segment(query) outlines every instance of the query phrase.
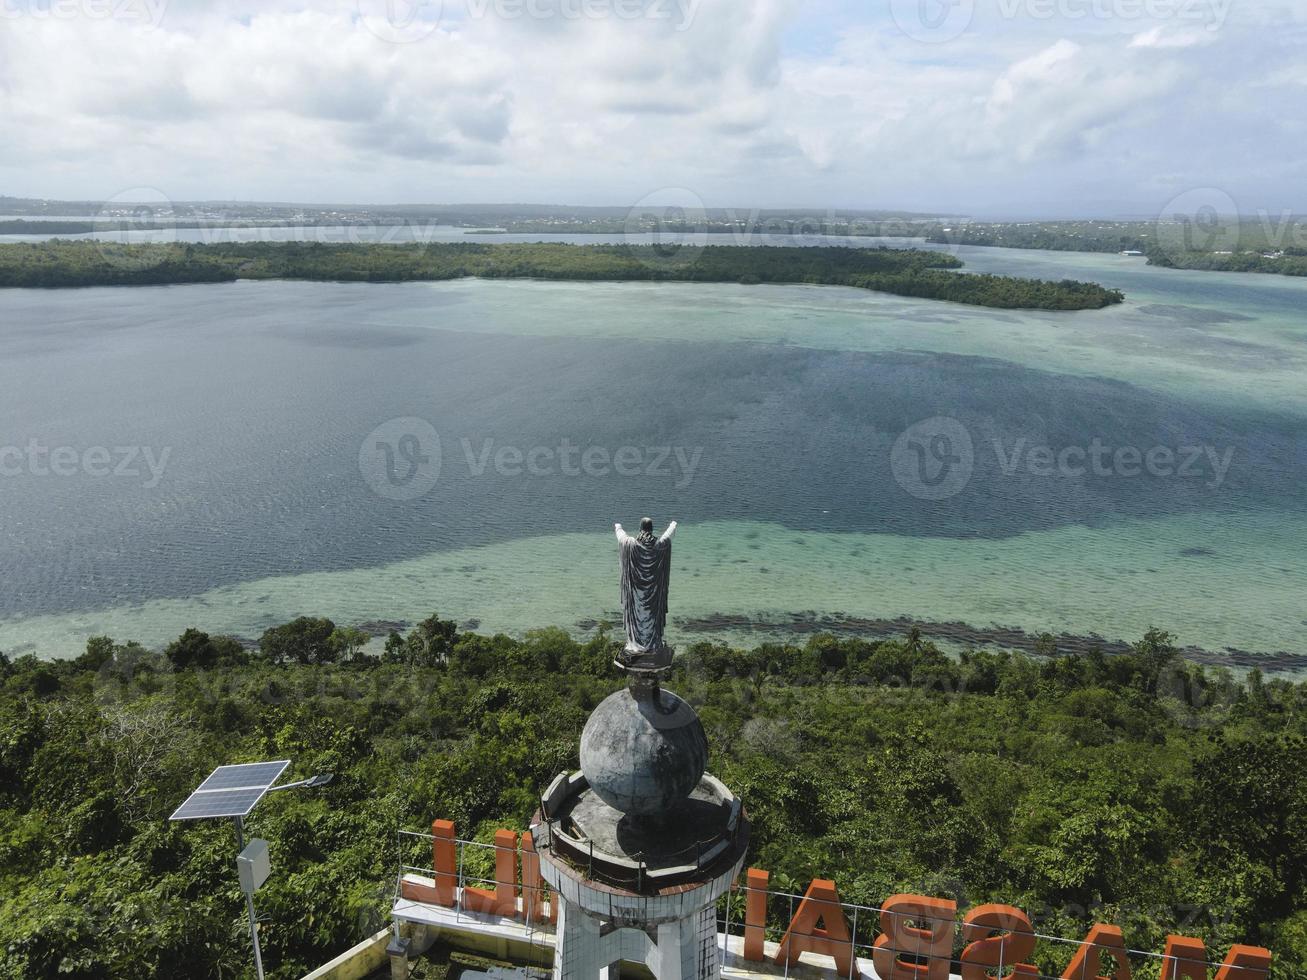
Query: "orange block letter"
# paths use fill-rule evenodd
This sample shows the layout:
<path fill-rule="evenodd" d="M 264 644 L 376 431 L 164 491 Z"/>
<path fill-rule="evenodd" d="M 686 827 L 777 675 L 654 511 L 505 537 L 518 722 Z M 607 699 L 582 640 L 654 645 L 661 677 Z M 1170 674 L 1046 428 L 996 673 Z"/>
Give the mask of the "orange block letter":
<path fill-rule="evenodd" d="M 1116 964 L 1110 976 L 1115 980 L 1131 980 L 1131 972 L 1121 931 L 1117 926 L 1096 923 L 1091 929 L 1085 940 L 1080 946 L 1063 975 L 1063 980 L 1108 980 L 1103 975 L 1103 953 L 1111 954 Z"/>
<path fill-rule="evenodd" d="M 1206 951 L 1203 940 L 1175 935 L 1169 935 L 1166 942 L 1160 980 L 1207 980 Z"/>
<path fill-rule="evenodd" d="M 518 910 L 516 896 L 517 874 L 517 841 L 515 832 L 507 830 L 496 830 L 495 835 L 495 886 L 494 890 L 464 886 L 463 893 L 463 907 L 470 911 L 480 912 L 508 918 L 516 918 Z"/>
<path fill-rule="evenodd" d="M 407 880 L 401 882 L 400 894 L 402 898 L 412 901 L 427 904 L 439 904 L 437 890 L 432 886 Z"/>
<path fill-rule="evenodd" d="M 986 904 L 972 909 L 963 919 L 962 936 L 964 942 L 969 942 L 962 952 L 960 974 L 963 980 L 998 980 L 1004 970 L 1022 963 L 1034 952 L 1035 939 L 1030 921 L 1023 911 L 1012 906 L 997 904 Z M 989 967 L 999 968 L 994 974 L 987 971 Z"/>
<path fill-rule="evenodd" d="M 769 873 L 763 870 L 751 868 L 746 871 L 746 909 L 743 954 L 745 961 L 760 962 L 765 960 L 764 944 L 765 940 L 766 892 L 769 880 Z"/>
<path fill-rule="evenodd" d="M 774 963 L 798 963 L 800 953 L 807 951 L 828 955 L 834 958 L 840 975 L 847 976 L 852 972 L 852 942 L 834 882 L 816 878 L 810 885 L 781 942 Z"/>
<path fill-rule="evenodd" d="M 956 905 L 954 901 L 902 894 L 887 899 L 880 918 L 882 933 L 876 940 L 873 955 L 875 970 L 882 980 L 948 980 L 955 924 Z M 901 960 L 900 955 L 927 958 L 925 965 Z"/>
<path fill-rule="evenodd" d="M 435 820 L 432 825 L 433 847 L 433 865 L 435 885 L 435 899 L 437 904 L 448 907 L 454 906 L 457 881 L 457 866 L 454 822 L 446 820 Z"/>
<path fill-rule="evenodd" d="M 1229 951 L 1223 963 L 1216 973 L 1215 980 L 1266 980 L 1272 961 L 1272 955 L 1268 949 L 1236 944 Z"/>
<path fill-rule="evenodd" d="M 534 845 L 533 836 L 529 830 L 522 836 L 522 886 L 524 911 L 527 921 L 537 923 L 543 921 L 556 922 L 557 913 L 555 900 L 549 903 L 549 913 L 545 914 L 545 884 L 540 871 L 539 857 Z"/>

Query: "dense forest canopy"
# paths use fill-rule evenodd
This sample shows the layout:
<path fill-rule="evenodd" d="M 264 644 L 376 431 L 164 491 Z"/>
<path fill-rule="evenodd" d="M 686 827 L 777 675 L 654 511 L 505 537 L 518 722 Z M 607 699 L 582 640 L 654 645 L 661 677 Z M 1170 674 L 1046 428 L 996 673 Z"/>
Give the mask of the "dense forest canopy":
<path fill-rule="evenodd" d="M 273 874 L 260 893 L 265 959 L 273 977 L 297 977 L 383 926 L 396 868 L 396 830 L 423 830 L 435 816 L 455 820 L 461 833 L 487 842 L 497 827 L 524 829 L 543 789 L 558 771 L 576 767 L 579 734 L 592 707 L 623 682 L 611 664 L 617 647 L 606 632 L 583 644 L 552 628 L 518 639 L 462 633 L 435 616 L 405 634 L 392 633 L 379 656 L 364 651 L 365 634 L 309 617 L 268 631 L 253 653 L 234 640 L 190 630 L 160 653 L 98 637 L 71 661 L 0 657 L 0 975 L 18 977 L 235 976 L 249 968 L 229 823 L 168 824 L 167 814 L 219 763 L 292 758 L 288 779 L 331 770 L 337 777 L 326 789 L 277 794 L 258 806 L 248 832 L 271 841 Z M 772 888 L 800 893 L 813 877 L 835 878 L 844 900 L 874 906 L 898 891 L 954 898 L 962 909 L 991 900 L 1027 909 L 1041 933 L 1080 940 L 1094 920 L 1119 924 L 1132 948 L 1160 952 L 1170 932 L 1202 937 L 1216 960 L 1236 941 L 1268 946 L 1275 954 L 1274 980 L 1307 979 L 1307 685 L 1250 674 L 1245 680 L 1178 660 L 1169 636 L 1151 631 L 1129 654 L 1037 658 L 986 651 L 947 657 L 917 635 L 877 642 L 817 635 L 801 646 L 774 644 L 747 651 L 700 643 L 682 652 L 669 685 L 698 708 L 711 744 L 710 768 L 744 799 L 754 824 L 749 864 L 770 870 Z M 1045 943 L 1035 961 L 1045 975 L 1060 975 L 1070 950 Z"/>
<path fill-rule="evenodd" d="M 962 263 L 946 252 L 892 248 L 611 245 L 442 243 L 428 244 L 361 244 L 282 243 L 127 245 L 95 241 L 56 241 L 47 243 L 0 245 L 0 287 L 55 287 L 233 281 L 238 278 L 385 282 L 453 279 L 467 277 L 600 281 L 611 280 L 759 283 L 803 283 L 851 286 L 901 295 L 996 307 L 1059 310 L 1095 309 L 1124 301 L 1121 293 L 1096 284 L 955 273 Z"/>
<path fill-rule="evenodd" d="M 1307 276 L 1307 220 L 1290 215 L 1274 218 L 1218 218 L 1211 222 L 1197 220 L 1160 222 L 1154 221 L 960 222 L 934 225 L 925 229 L 926 241 L 937 244 L 1090 252 L 1138 251 L 1146 255 L 1149 264 L 1170 268 L 1267 273 L 1294 276 Z"/>

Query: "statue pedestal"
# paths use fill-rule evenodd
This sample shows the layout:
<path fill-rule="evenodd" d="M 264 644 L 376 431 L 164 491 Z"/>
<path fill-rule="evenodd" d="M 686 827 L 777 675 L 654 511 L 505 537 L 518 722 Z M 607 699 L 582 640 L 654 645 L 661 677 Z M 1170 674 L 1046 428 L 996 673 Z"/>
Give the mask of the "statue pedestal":
<path fill-rule="evenodd" d="M 652 653 L 624 651 L 613 663 L 626 672 L 630 689 L 638 694 L 644 692 L 656 692 L 662 682 L 670 673 L 673 657 L 673 649 L 665 645 L 658 653 Z"/>
<path fill-rule="evenodd" d="M 672 666 L 674 648 L 662 643 L 657 650 L 646 650 L 628 647 L 614 661 L 617 666 L 629 672 L 663 672 Z"/>

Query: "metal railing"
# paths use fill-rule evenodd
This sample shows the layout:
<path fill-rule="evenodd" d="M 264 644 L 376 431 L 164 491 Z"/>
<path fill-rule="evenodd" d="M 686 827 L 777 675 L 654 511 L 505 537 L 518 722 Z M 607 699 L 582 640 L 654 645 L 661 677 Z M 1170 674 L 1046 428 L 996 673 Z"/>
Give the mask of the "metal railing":
<path fill-rule="evenodd" d="M 741 954 L 731 952 L 730 938 L 736 937 L 743 943 L 746 925 L 743 914 L 734 907 L 743 904 L 751 893 L 764 894 L 767 911 L 765 937 L 768 943 L 780 943 L 805 896 L 768 889 L 753 889 L 737 881 L 718 904 L 717 925 L 726 940 L 723 944 L 723 966 L 744 966 L 747 962 Z M 953 939 L 949 958 L 949 974 L 960 973 L 958 937 L 961 933 L 961 918 L 957 914 L 946 919 L 924 915 L 909 915 L 880 907 L 841 902 L 840 906 L 849 929 L 850 980 L 854 980 L 864 973 L 872 975 L 872 958 L 882 914 L 887 913 L 917 923 L 937 923 L 947 927 Z M 1210 974 L 1224 964 L 1210 960 L 1200 962 L 1188 957 L 1180 958 L 1157 952 L 1133 949 L 1127 946 L 1125 950 L 1133 976 L 1157 977 L 1161 980 L 1179 980 L 1184 975 L 1180 965 L 1204 968 Z M 1017 959 L 1004 957 L 1006 943 L 1000 939 L 998 964 L 984 966 L 986 974 L 1004 976 L 1009 980 L 1063 980 L 1063 976 L 1023 971 L 1018 974 L 1012 972 Z M 1019 930 L 1021 937 L 1071 950 L 1072 958 L 1077 950 L 1095 945 L 1082 940 L 1044 934 L 1033 929 Z M 916 951 L 897 949 L 895 955 L 904 959 L 915 959 L 923 965 L 932 959 L 919 939 Z M 1089 971 L 1093 961 L 1087 959 L 1077 980 L 1095 980 L 1097 974 Z M 790 962 L 784 961 L 784 977 L 790 977 Z M 1032 954 L 1021 962 L 1029 963 L 1036 957 Z M 985 938 L 998 938 L 985 929 Z M 798 936 L 821 938 L 799 931 Z"/>
<path fill-rule="evenodd" d="M 723 967 L 744 967 L 748 961 L 730 948 L 732 938 L 743 944 L 746 926 L 743 908 L 751 894 L 763 894 L 767 912 L 764 934 L 767 943 L 781 942 L 805 896 L 773 889 L 754 889 L 738 881 L 717 904 L 717 923 Z M 848 930 L 849 980 L 871 973 L 875 938 L 881 930 L 881 916 L 887 913 L 917 923 L 936 922 L 947 928 L 952 939 L 948 973 L 958 974 L 960 919 L 956 914 L 945 919 L 926 915 L 910 915 L 876 906 L 839 902 Z M 493 891 L 498 883 L 494 876 L 496 844 L 453 838 L 457 858 L 453 910 L 456 916 L 468 915 L 468 922 L 484 922 L 482 914 L 465 906 L 464 887 Z M 1224 965 L 1210 958 L 1200 961 L 1125 947 L 1132 974 L 1162 980 L 1180 980 L 1184 974 L 1181 965 L 1204 968 L 1210 974 Z M 433 842 L 443 839 L 424 832 L 398 831 L 399 871 L 396 877 L 395 898 L 398 902 L 405 873 L 431 877 L 436 873 L 431 864 Z M 532 917 L 531 912 L 554 898 L 545 884 L 529 890 L 518 876 L 515 888 L 528 941 L 541 946 L 550 945 L 546 938 L 536 943 L 535 932 L 551 927 L 548 918 Z M 1024 971 L 1014 975 L 1015 959 L 1005 959 L 1005 942 L 999 941 L 999 964 L 985 966 L 986 973 L 1014 980 L 1063 980 L 1063 976 Z M 1044 933 L 1033 929 L 1020 931 L 1019 935 L 1072 952 L 1094 944 Z M 920 938 L 916 950 L 896 950 L 899 958 L 917 958 L 922 964 L 932 959 Z M 1088 958 L 1080 980 L 1095 980 Z M 536 892 L 537 902 L 525 901 L 528 890 Z M 791 967 L 786 957 L 783 976 L 790 977 Z M 517 848 L 519 870 L 523 848 Z M 796 936 L 826 938 L 800 932 Z M 1032 954 L 1024 962 L 1036 959 Z"/>
<path fill-rule="evenodd" d="M 484 911 L 467 907 L 465 888 L 494 892 L 499 884 L 494 875 L 496 844 L 458 839 L 452 841 L 456 849 L 457 860 L 452 905 L 447 907 L 453 913 L 455 922 L 484 923 Z M 399 830 L 396 835 L 399 859 L 392 901 L 392 909 L 402 901 L 413 902 L 418 901 L 403 895 L 404 877 L 409 874 L 433 879 L 436 873 L 432 865 L 433 843 L 449 838 L 438 838 L 429 833 Z M 550 914 L 536 915 L 535 911 L 554 899 L 547 886 L 530 887 L 522 881 L 519 873 L 518 881 L 514 883 L 518 921 L 523 929 L 522 941 L 543 951 L 552 949 L 551 937 L 553 928 Z M 519 962 L 519 966 L 527 971 L 530 976 L 543 979 L 551 976 L 551 969 L 528 962 Z M 488 877 L 484 872 L 483 867 L 488 859 L 491 870 Z M 518 847 L 519 870 L 522 850 Z M 537 900 L 528 902 L 528 896 Z M 542 931 L 549 935 L 538 936 Z"/>
<path fill-rule="evenodd" d="M 642 892 L 648 882 L 671 883 L 715 866 L 723 854 L 735 850 L 742 832 L 742 823 L 737 823 L 726 835 L 695 842 L 678 852 L 660 855 L 658 867 L 651 867 L 644 852 L 638 852 L 628 861 L 596 851 L 592 840 L 582 840 L 570 835 L 554 821 L 549 824 L 550 841 L 555 853 L 563 856 L 579 870 L 584 871 L 588 877 L 614 886 Z M 669 869 L 683 867 L 691 870 L 680 876 L 671 876 Z"/>

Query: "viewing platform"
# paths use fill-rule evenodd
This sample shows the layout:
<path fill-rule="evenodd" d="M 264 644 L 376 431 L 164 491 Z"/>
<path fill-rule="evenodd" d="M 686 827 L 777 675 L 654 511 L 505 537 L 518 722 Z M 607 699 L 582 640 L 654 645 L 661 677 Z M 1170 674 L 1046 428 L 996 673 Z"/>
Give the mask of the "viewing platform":
<path fill-rule="evenodd" d="M 543 923 L 534 926 L 521 919 L 471 911 L 462 907 L 460 888 L 458 906 L 451 908 L 400 898 L 396 898 L 392 911 L 393 919 L 414 928 L 411 933 L 421 929 L 438 930 L 439 940 L 460 949 L 493 959 L 520 963 L 525 976 L 549 977 L 555 951 L 556 934 L 551 924 Z M 803 953 L 798 964 L 773 963 L 781 945 L 777 942 L 764 941 L 764 962 L 750 962 L 744 958 L 744 936 L 718 932 L 717 941 L 722 976 L 734 980 L 750 980 L 754 978 L 810 978 L 814 980 L 836 980 L 850 975 L 840 973 L 834 957 L 817 953 Z M 413 890 L 434 886 L 433 879 L 408 873 L 403 880 Z M 868 980 L 880 980 L 869 959 L 861 963 L 855 976 Z M 950 980 L 962 980 L 957 974 L 950 974 Z"/>
<path fill-rule="evenodd" d="M 960 912 L 949 901 L 900 894 L 875 907 L 840 901 L 834 881 L 814 880 L 803 896 L 766 887 L 767 872 L 750 868 L 717 903 L 714 941 L 723 978 L 806 978 L 810 980 L 966 980 L 962 968 L 984 966 L 982 977 L 999 972 L 1011 980 L 1129 980 L 1133 976 L 1157 976 L 1164 980 L 1267 980 L 1272 956 L 1266 949 L 1234 944 L 1221 959 L 1207 952 L 1200 940 L 1172 935 L 1163 953 L 1130 948 L 1116 926 L 1097 924 L 1083 940 L 1039 933 L 1020 909 L 991 903 Z M 458 839 L 450 822 L 436 821 L 433 833 L 399 832 L 400 853 L 415 862 L 430 853 L 431 864 L 404 863 L 399 867 L 391 906 L 392 930 L 375 936 L 310 976 L 315 980 L 349 980 L 376 975 L 389 954 L 392 977 L 407 976 L 407 963 L 434 942 L 514 967 L 522 976 L 550 977 L 558 940 L 556 900 L 542 879 L 531 833 L 496 832 L 497 845 Z M 1070 964 L 1059 973 L 1043 973 L 1026 962 L 1037 947 Z M 960 956 L 956 952 L 958 934 L 963 942 Z"/>

